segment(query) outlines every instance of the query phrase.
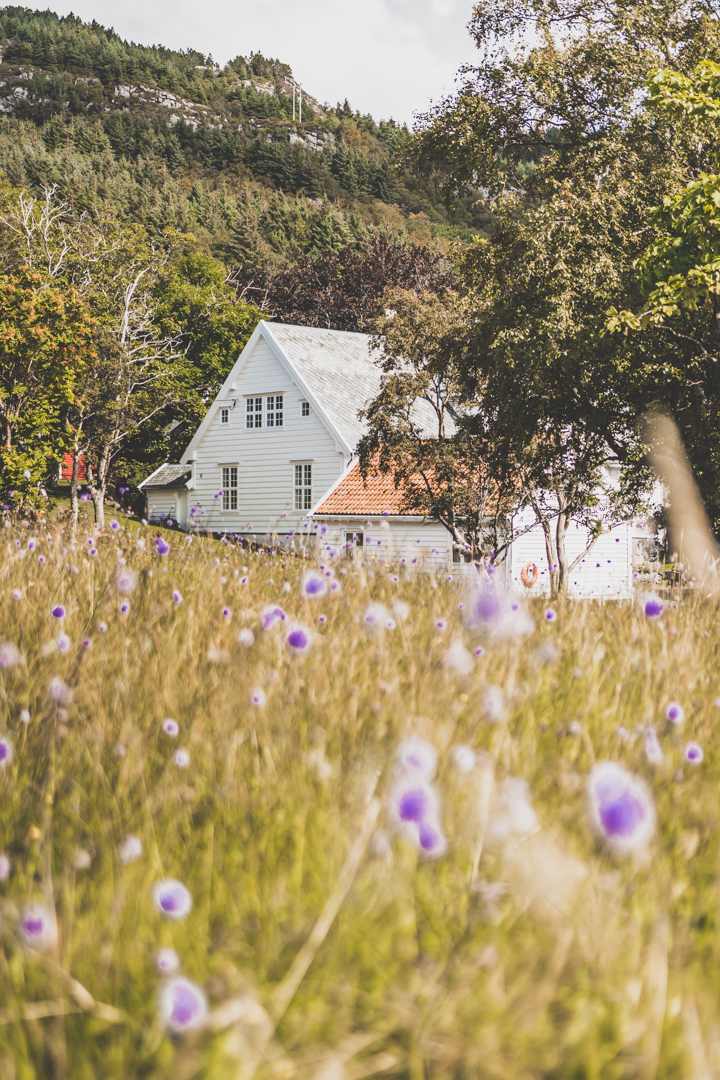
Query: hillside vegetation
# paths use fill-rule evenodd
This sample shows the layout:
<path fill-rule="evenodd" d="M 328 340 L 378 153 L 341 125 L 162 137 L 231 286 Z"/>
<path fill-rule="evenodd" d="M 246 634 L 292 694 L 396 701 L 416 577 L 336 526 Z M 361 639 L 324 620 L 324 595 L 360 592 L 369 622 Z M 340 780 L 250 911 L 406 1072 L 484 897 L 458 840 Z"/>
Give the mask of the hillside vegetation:
<path fill-rule="evenodd" d="M 297 249 L 311 255 L 325 249 L 338 250 L 380 226 L 394 235 L 437 246 L 487 225 L 488 215 L 473 197 L 465 196 L 451 213 L 444 206 L 434 181 L 420 179 L 403 161 L 412 136 L 406 127 L 353 111 L 347 102 L 330 109 L 304 93 L 302 122 L 293 122 L 292 73 L 288 65 L 258 54 L 237 58 L 221 69 L 211 58 L 189 48 L 185 53 L 128 43 L 98 24 L 17 7 L 0 9 L 0 114 L 0 168 L 13 183 L 35 190 L 52 183 L 80 212 L 108 204 L 122 221 L 139 223 L 151 229 L 170 227 L 197 234 L 215 255 L 243 270 L 283 266 Z"/>

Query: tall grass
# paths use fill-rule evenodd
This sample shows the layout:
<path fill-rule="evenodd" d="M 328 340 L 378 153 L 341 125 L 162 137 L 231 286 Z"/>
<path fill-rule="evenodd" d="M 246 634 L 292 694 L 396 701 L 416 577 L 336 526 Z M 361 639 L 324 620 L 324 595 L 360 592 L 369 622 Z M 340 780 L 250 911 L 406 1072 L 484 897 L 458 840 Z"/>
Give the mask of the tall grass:
<path fill-rule="evenodd" d="M 4 732 L 14 744 L 14 759 L 0 773 L 0 846 L 11 858 L 11 875 L 0 887 L 0 1077 L 14 1078 L 350 1078 L 379 1075 L 462 1078 L 720 1077 L 720 849 L 718 832 L 720 679 L 716 603 L 700 597 L 683 600 L 650 623 L 639 606 L 568 604 L 550 624 L 536 601 L 532 636 L 486 649 L 464 676 L 442 662 L 453 640 L 479 645 L 465 626 L 469 598 L 461 582 L 417 572 L 393 581 L 385 564 L 339 563 L 334 570 L 343 590 L 310 602 L 300 594 L 304 562 L 169 533 L 170 554 L 157 556 L 153 531 L 133 525 L 98 537 L 81 531 L 75 544 L 51 523 L 39 529 L 5 528 L 0 547 L 0 640 L 17 645 L 26 662 L 0 671 Z M 437 860 L 423 860 L 403 836 L 394 836 L 384 808 L 398 742 L 413 733 L 431 741 L 441 755 L 437 780 L 449 850 Z M 588 821 L 585 782 L 595 762 L 609 757 L 647 778 L 657 807 L 657 834 L 646 853 L 620 860 L 601 846 Z M 156 952 L 163 945 L 178 951 L 182 972 L 205 989 L 211 1012 L 204 1029 L 177 1039 L 158 1020 Z M 505 778 L 527 780 L 539 826 L 500 843 L 491 828 Z M 281 629 L 261 630 L 259 612 L 270 601 L 315 630 L 314 646 L 304 657 L 290 656 Z M 58 946 L 39 952 L 23 945 L 18 922 L 31 903 L 44 903 L 57 914 Z M 166 876 L 185 882 L 195 902 L 185 921 L 164 921 L 153 906 L 151 888 Z M 371 601 L 391 607 L 400 598 L 410 609 L 392 630 L 369 633 L 362 616 Z M 124 616 L 116 586 L 120 558 L 139 575 Z M 490 685 L 502 687 L 509 707 L 505 721 L 491 722 L 484 703 Z M 665 764 L 649 766 L 640 729 L 656 724 Z M 476 767 L 464 774 L 453 764 L 453 749 L 462 743 L 479 752 Z M 124 866 L 118 851 L 127 834 L 142 840 L 141 858 Z M 673 698 L 686 707 L 685 725 L 670 730 L 662 718 Z M 74 691 L 71 703 L 54 702 L 47 691 L 55 675 Z M 682 761 L 690 737 L 702 744 L 706 759 L 694 769 Z M 180 724 L 175 740 L 161 730 L 167 716 Z M 189 768 L 174 764 L 178 747 L 189 750 Z M 64 654 L 53 645 L 62 630 L 72 643 Z M 255 687 L 268 695 L 264 708 L 250 703 Z M 238 643 L 241 628 L 254 631 L 252 646 Z"/>

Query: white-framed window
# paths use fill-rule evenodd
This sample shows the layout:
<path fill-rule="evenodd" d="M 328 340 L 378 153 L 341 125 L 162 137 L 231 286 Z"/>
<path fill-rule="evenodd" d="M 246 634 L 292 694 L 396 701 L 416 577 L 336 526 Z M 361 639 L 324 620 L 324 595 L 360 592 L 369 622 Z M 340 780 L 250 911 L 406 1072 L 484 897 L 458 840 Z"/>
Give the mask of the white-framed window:
<path fill-rule="evenodd" d="M 263 401 L 262 397 L 250 397 L 246 399 L 246 429 L 262 428 L 263 405 Z"/>
<path fill-rule="evenodd" d="M 364 531 L 346 531 L 346 541 L 345 545 L 348 558 L 355 558 L 363 553 L 364 545 Z"/>
<path fill-rule="evenodd" d="M 301 417 L 308 417 L 310 414 L 310 405 L 309 401 L 301 401 Z"/>
<path fill-rule="evenodd" d="M 222 466 L 222 507 L 224 511 L 231 510 L 237 510 L 238 506 L 238 466 Z"/>
<path fill-rule="evenodd" d="M 310 510 L 312 507 L 312 464 L 306 463 L 302 464 L 295 464 L 294 469 L 294 506 L 295 510 Z"/>
<path fill-rule="evenodd" d="M 221 425 L 229 425 L 229 408 L 222 408 L 220 411 L 220 421 Z"/>
<path fill-rule="evenodd" d="M 283 426 L 283 395 L 271 395 L 266 397 L 266 426 L 269 428 Z"/>

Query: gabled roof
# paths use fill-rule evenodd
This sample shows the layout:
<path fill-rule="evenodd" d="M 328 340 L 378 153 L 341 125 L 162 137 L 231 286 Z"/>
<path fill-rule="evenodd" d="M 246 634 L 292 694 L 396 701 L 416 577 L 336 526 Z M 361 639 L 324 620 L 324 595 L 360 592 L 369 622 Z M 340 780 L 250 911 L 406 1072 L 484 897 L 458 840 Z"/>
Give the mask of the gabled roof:
<path fill-rule="evenodd" d="M 241 377 L 244 365 L 260 338 L 264 338 L 345 453 L 351 457 L 367 427 L 356 414 L 378 394 L 381 383 L 381 372 L 374 362 L 369 335 L 349 332 L 271 323 L 262 320 L 258 324 L 185 452 L 184 459 L 189 460 L 202 439 L 217 410 L 236 387 Z M 418 401 L 414 408 L 414 414 L 429 438 L 434 436 L 436 429 L 434 412 L 428 402 Z"/>
<path fill-rule="evenodd" d="M 191 466 L 179 464 L 164 464 L 137 486 L 142 489 L 151 488 L 184 488 L 191 475 Z"/>
<path fill-rule="evenodd" d="M 313 512 L 314 516 L 336 515 L 359 516 L 387 515 L 392 516 L 423 516 L 403 508 L 402 493 L 396 488 L 392 474 L 384 474 L 373 471 L 364 480 L 361 474 L 359 463 L 355 463 L 345 474 L 340 481 L 323 499 Z"/>
<path fill-rule="evenodd" d="M 267 326 L 267 330 L 343 436 L 348 447 L 354 450 L 365 431 L 365 426 L 358 418 L 358 412 L 379 393 L 381 373 L 373 361 L 369 336 L 365 334 L 273 323 Z"/>

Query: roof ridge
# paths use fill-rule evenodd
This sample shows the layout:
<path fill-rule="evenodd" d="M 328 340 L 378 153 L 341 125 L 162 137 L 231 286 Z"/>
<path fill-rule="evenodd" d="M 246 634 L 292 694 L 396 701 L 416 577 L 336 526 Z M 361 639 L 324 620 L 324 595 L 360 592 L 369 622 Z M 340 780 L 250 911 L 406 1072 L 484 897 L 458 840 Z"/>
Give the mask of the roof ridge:
<path fill-rule="evenodd" d="M 360 337 L 369 339 L 373 336 L 359 331 L 348 331 L 329 328 L 317 327 L 312 327 L 303 325 L 274 322 L 270 320 L 261 320 L 267 322 L 269 326 L 276 328 L 284 327 L 294 330 L 298 330 L 302 332 L 330 334 L 348 336 Z"/>

